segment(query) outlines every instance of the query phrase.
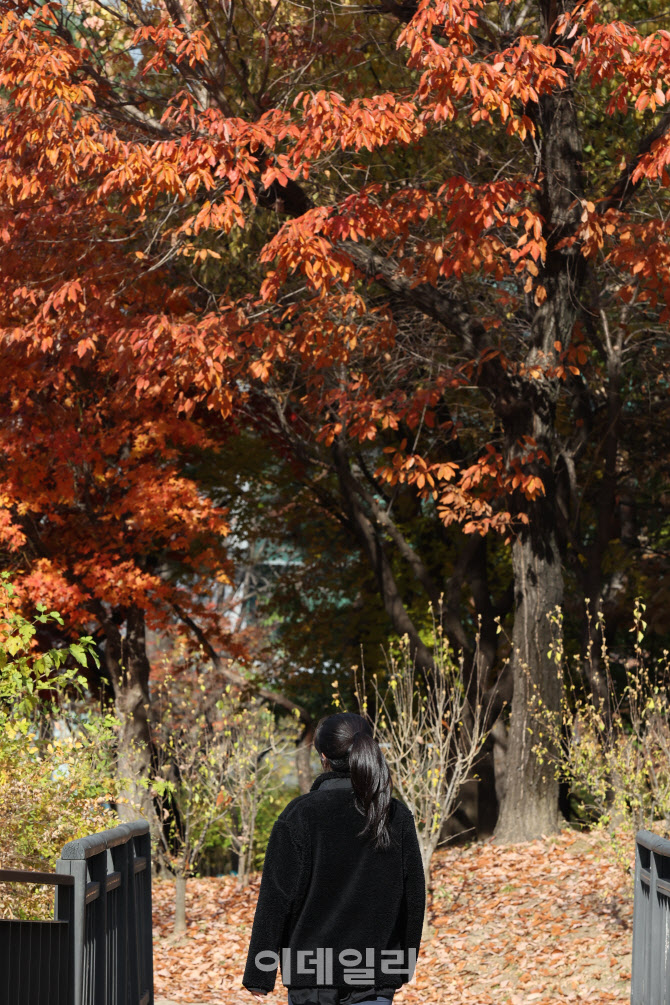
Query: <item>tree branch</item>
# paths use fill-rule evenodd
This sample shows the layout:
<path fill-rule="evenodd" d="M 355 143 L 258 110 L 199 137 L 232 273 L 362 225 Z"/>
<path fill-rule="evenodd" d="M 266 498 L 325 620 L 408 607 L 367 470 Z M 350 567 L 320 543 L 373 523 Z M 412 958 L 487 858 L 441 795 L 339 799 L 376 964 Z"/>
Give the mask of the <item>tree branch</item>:
<path fill-rule="evenodd" d="M 373 525 L 364 512 L 357 497 L 357 483 L 351 472 L 348 458 L 341 442 L 336 441 L 333 447 L 333 455 L 346 511 L 354 531 L 375 573 L 384 607 L 396 631 L 402 636 L 408 635 L 413 657 L 423 670 L 433 669 L 433 660 L 432 655 L 421 639 L 418 632 L 403 603 L 393 571 L 387 555 Z"/>
<path fill-rule="evenodd" d="M 357 268 L 368 276 L 376 278 L 392 293 L 443 325 L 461 340 L 465 348 L 475 355 L 488 346 L 487 333 L 481 321 L 465 310 L 457 303 L 455 298 L 427 283 L 412 285 L 410 278 L 405 275 L 393 260 L 374 251 L 365 245 L 349 240 L 338 245 L 349 257 Z"/>
<path fill-rule="evenodd" d="M 308 712 L 300 705 L 283 695 L 268 689 L 255 687 L 249 680 L 229 667 L 224 666 L 223 661 L 200 626 L 176 603 L 172 603 L 172 608 L 176 615 L 191 631 L 203 648 L 216 668 L 221 671 L 229 681 L 242 687 L 252 687 L 255 693 L 265 700 L 273 702 L 289 711 L 298 710 L 300 719 L 307 728 L 311 725 L 312 719 Z"/>
<path fill-rule="evenodd" d="M 614 208 L 622 210 L 627 202 L 632 198 L 645 176 L 633 183 L 632 175 L 642 159 L 650 150 L 654 142 L 664 136 L 670 129 L 670 108 L 663 115 L 654 129 L 641 140 L 635 153 L 621 173 L 617 181 L 606 196 L 599 201 L 596 208 L 599 213 L 604 213 L 607 209 Z"/>

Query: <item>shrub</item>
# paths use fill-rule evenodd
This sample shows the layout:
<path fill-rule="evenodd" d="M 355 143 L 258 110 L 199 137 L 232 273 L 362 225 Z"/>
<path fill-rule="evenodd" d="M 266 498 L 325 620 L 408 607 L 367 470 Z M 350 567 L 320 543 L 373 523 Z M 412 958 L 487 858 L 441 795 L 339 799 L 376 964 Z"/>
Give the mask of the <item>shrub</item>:
<path fill-rule="evenodd" d="M 71 645 L 39 653 L 34 647 L 37 625 L 51 621 L 62 624 L 59 615 L 40 606 L 32 623 L 18 613 L 12 588 L 6 576 L 0 579 L 0 867 L 51 871 L 65 842 L 115 824 L 108 801 L 111 797 L 111 769 L 114 734 L 113 721 L 87 707 L 83 700 L 85 681 L 80 669 L 93 657 L 92 640 L 84 638 Z M 44 918 L 52 915 L 53 889 L 0 883 L 0 916 Z"/>
<path fill-rule="evenodd" d="M 650 666 L 642 646 L 646 624 L 644 620 L 645 605 L 638 600 L 635 607 L 632 632 L 634 636 L 633 653 L 627 658 L 618 658 L 623 678 L 615 684 L 613 669 L 614 658 L 607 645 L 602 618 L 598 618 L 595 628 L 600 641 L 601 687 L 585 686 L 579 664 L 567 660 L 563 647 L 561 614 L 557 610 L 552 619 L 555 629 L 555 639 L 551 654 L 565 683 L 560 711 L 551 714 L 536 699 L 533 713 L 540 719 L 543 739 L 536 749 L 540 756 L 553 763 L 557 776 L 567 783 L 577 813 L 585 823 L 606 829 L 615 841 L 618 832 L 645 827 L 667 835 L 670 831 L 670 696 L 668 688 L 668 652 Z"/>

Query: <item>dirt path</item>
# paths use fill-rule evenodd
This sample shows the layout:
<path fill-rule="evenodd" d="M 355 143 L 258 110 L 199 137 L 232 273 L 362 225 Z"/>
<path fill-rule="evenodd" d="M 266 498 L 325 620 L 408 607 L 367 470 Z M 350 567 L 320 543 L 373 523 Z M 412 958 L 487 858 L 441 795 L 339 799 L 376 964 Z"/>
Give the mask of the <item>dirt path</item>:
<path fill-rule="evenodd" d="M 414 980 L 395 995 L 396 1005 L 565 1005 L 576 1003 L 628 1005 L 630 998 L 630 962 L 632 911 L 632 880 L 615 860 L 605 838 L 565 832 L 556 838 L 505 848 L 488 843 L 439 852 L 434 863 L 430 916 L 435 933 L 422 945 Z M 169 937 L 172 915 L 172 887 L 166 883 L 155 883 L 155 951 L 156 1005 L 253 1005 L 253 999 L 240 985 L 260 877 L 245 891 L 236 891 L 234 878 L 189 881 L 187 904 L 189 920 L 188 938 L 173 942 Z M 278 980 L 274 993 L 267 997 L 267 1005 L 286 1005 L 286 990 Z"/>

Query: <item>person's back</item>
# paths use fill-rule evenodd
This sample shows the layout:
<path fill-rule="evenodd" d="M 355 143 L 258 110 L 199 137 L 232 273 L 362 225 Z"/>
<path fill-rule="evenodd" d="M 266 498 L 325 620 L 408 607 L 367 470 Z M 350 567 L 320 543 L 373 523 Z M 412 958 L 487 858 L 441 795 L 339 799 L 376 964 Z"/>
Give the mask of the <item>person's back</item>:
<path fill-rule="evenodd" d="M 341 713 L 320 721 L 314 743 L 327 770 L 314 781 L 310 792 L 291 801 L 274 824 L 268 846 L 242 986 L 259 996 L 273 990 L 279 962 L 290 1005 L 333 1005 L 391 996 L 396 989 L 411 978 L 418 953 L 425 906 L 425 885 L 421 857 L 412 813 L 391 795 L 391 779 L 383 755 L 365 719 L 350 713 Z"/>

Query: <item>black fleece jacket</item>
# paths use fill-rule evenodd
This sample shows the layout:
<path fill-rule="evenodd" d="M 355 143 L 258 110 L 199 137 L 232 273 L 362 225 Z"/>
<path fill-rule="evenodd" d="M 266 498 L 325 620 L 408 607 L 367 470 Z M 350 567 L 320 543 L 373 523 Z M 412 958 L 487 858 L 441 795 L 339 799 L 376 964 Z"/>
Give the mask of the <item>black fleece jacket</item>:
<path fill-rule="evenodd" d="M 265 992 L 273 991 L 280 961 L 283 985 L 291 989 L 337 989 L 340 999 L 361 1000 L 369 990 L 392 992 L 412 978 L 420 943 L 425 903 L 425 880 L 414 818 L 406 806 L 393 797 L 389 815 L 390 849 L 376 851 L 368 838 L 357 836 L 366 820 L 356 808 L 349 772 L 329 771 L 317 776 L 309 792 L 292 800 L 274 823 L 268 843 L 242 986 Z M 328 995 L 323 993 L 314 1000 L 325 1001 Z"/>

